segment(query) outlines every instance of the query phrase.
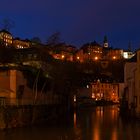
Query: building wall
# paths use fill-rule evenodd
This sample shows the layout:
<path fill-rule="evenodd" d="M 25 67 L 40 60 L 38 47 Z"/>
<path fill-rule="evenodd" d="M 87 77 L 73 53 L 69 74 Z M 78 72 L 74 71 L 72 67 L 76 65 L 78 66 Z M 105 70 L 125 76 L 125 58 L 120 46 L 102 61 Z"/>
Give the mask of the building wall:
<path fill-rule="evenodd" d="M 124 88 L 125 84 L 123 83 L 119 83 L 119 99 L 122 99 L 124 92 Z"/>
<path fill-rule="evenodd" d="M 61 53 L 56 53 L 58 54 L 54 53 L 50 54 L 56 59 L 65 60 L 69 61 L 73 61 L 73 54 L 70 54 L 72 53 L 62 51 Z"/>
<path fill-rule="evenodd" d="M 112 49 L 110 50 L 109 50 L 107 54 L 107 58 L 112 60 L 113 59 L 122 59 L 123 57 L 122 52 L 124 51 L 117 49 Z"/>
<path fill-rule="evenodd" d="M 11 34 L 6 31 L 1 31 L 0 34 L 0 40 L 2 41 L 3 45 L 7 46 L 12 45 L 13 38 Z"/>
<path fill-rule="evenodd" d="M 17 78 L 16 74 L 16 70 L 10 70 L 9 72 L 10 76 L 9 74 L 9 80 L 10 84 L 9 82 L 10 86 L 9 84 L 11 90 L 14 91 L 10 93 L 10 97 L 8 98 L 16 98 L 16 85 L 17 81 L 16 83 Z M 5 82 L 5 84 L 6 84 L 6 83 Z"/>
<path fill-rule="evenodd" d="M 33 94 L 33 90 L 27 87 L 27 81 L 24 77 L 21 71 L 15 70 L 7 70 L 5 71 L 1 71 L 0 74 L 0 106 L 3 101 L 3 97 L 6 101 L 5 100 L 6 104 L 15 105 L 27 105 L 32 104 L 34 103 L 35 95 L 35 91 Z M 57 99 L 59 99 L 58 95 L 54 95 L 51 90 L 46 94 L 42 94 L 44 93 L 37 92 L 37 104 L 51 104 L 58 103 L 61 102 Z M 1 100 L 2 98 L 2 102 Z"/>
<path fill-rule="evenodd" d="M 9 95 L 11 89 L 10 88 L 10 78 L 9 80 L 10 76 L 9 78 L 10 74 L 10 72 L 8 71 L 0 71 L 0 97 L 10 97 L 10 93 Z"/>
<path fill-rule="evenodd" d="M 136 110 L 139 114 L 140 112 L 140 50 L 138 50 L 137 53 L 137 68 L 135 76 L 135 82 L 136 80 L 135 89 L 135 98 L 137 106 Z"/>
<path fill-rule="evenodd" d="M 75 56 L 75 60 L 80 62 L 84 62 L 84 56 L 82 48 L 80 51 L 79 49 Z"/>
<path fill-rule="evenodd" d="M 140 113 L 140 50 L 138 50 L 137 53 L 137 61 L 135 62 L 127 62 L 125 65 L 124 74 L 125 84 L 125 88 L 127 88 L 126 93 L 125 92 L 126 96 L 127 100 L 128 100 L 128 104 L 130 109 L 135 109 L 138 114 Z"/>
<path fill-rule="evenodd" d="M 77 60 L 81 61 L 79 62 L 84 62 L 88 60 L 92 60 L 93 61 L 106 59 L 109 60 L 115 60 L 113 59 L 119 60 L 124 58 L 123 55 L 123 50 L 121 49 L 114 49 L 110 48 L 108 49 L 107 47 L 107 49 L 100 46 L 86 46 L 86 47 L 79 49 L 77 53 L 76 54 L 76 58 L 78 58 Z"/>
<path fill-rule="evenodd" d="M 117 84 L 113 83 L 102 83 L 99 81 L 95 82 L 97 83 L 92 83 L 92 98 L 95 98 L 97 100 L 104 99 L 108 101 L 112 101 L 117 102 L 119 101 L 119 84 L 115 83 Z"/>
<path fill-rule="evenodd" d="M 20 96 L 20 100 L 28 101 L 28 103 L 30 99 L 30 103 L 33 98 L 32 90 L 26 86 L 27 84 L 26 85 L 26 80 L 23 76 L 22 72 L 21 71 L 13 70 L 8 70 L 4 71 L 1 71 L 0 74 L 0 97 L 5 97 L 7 99 L 8 103 L 12 104 L 16 104 L 17 103 L 17 99 L 19 99 L 18 92 L 20 91 L 18 91 L 20 86 L 24 87 L 23 94 L 21 98 Z"/>
<path fill-rule="evenodd" d="M 27 85 L 27 81 L 24 77 L 21 71 L 17 71 L 16 76 L 17 77 L 16 80 L 16 91 L 18 91 L 20 87 L 20 86 L 24 86 L 24 93 L 22 98 L 27 99 L 32 99 L 33 97 L 32 98 L 33 94 L 32 96 L 33 92 L 32 94 L 32 89 L 28 88 Z"/>
<path fill-rule="evenodd" d="M 14 40 L 13 41 L 13 46 L 18 49 L 29 48 L 30 47 L 30 43 L 29 42 L 17 39 L 16 39 Z"/>
<path fill-rule="evenodd" d="M 136 93 L 135 92 L 135 87 L 136 89 L 135 83 L 136 85 L 135 81 L 136 83 L 135 78 L 136 66 L 136 62 L 128 62 L 125 64 L 124 71 L 124 75 L 125 89 L 127 89 L 127 91 L 124 91 L 125 96 L 128 101 L 128 104 L 130 108 L 132 104 L 133 102 L 134 104 L 134 97 Z"/>

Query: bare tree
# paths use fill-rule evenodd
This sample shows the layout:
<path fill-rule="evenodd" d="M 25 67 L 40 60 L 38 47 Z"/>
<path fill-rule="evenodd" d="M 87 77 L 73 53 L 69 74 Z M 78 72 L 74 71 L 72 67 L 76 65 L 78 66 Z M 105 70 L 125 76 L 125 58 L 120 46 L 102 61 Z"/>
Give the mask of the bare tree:
<path fill-rule="evenodd" d="M 37 44 L 41 44 L 41 39 L 38 37 L 33 37 L 31 40 L 32 42 Z"/>
<path fill-rule="evenodd" d="M 7 31 L 11 31 L 9 30 L 15 26 L 14 22 L 10 19 L 8 18 L 6 18 L 2 20 L 1 23 L 2 29 L 3 29 Z"/>
<path fill-rule="evenodd" d="M 50 45 L 55 45 L 59 43 L 60 43 L 60 32 L 56 32 L 52 34 L 47 40 L 47 44 Z"/>

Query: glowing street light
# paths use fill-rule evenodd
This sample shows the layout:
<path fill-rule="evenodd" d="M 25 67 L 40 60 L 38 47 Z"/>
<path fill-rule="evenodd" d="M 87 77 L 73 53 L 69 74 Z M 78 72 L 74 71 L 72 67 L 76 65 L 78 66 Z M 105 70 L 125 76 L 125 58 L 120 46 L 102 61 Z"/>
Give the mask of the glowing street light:
<path fill-rule="evenodd" d="M 74 102 L 76 102 L 76 95 L 74 95 Z"/>
<path fill-rule="evenodd" d="M 63 60 L 65 56 L 64 55 L 60 56 L 62 57 Z"/>
<path fill-rule="evenodd" d="M 116 59 L 116 56 L 113 56 L 113 59 Z"/>
<path fill-rule="evenodd" d="M 79 58 L 81 57 L 77 56 L 77 60 L 81 59 Z"/>
<path fill-rule="evenodd" d="M 98 60 L 98 57 L 97 56 L 93 59 Z"/>

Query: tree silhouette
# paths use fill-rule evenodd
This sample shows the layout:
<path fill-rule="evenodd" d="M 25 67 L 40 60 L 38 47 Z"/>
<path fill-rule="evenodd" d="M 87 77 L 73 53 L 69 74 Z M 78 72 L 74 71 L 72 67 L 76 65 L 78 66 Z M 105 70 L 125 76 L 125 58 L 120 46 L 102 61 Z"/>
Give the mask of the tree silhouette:
<path fill-rule="evenodd" d="M 38 37 L 33 37 L 31 40 L 31 42 L 38 44 L 42 43 L 41 42 L 41 39 Z"/>
<path fill-rule="evenodd" d="M 2 20 L 1 23 L 2 29 L 3 29 L 7 31 L 11 31 L 9 30 L 15 26 L 14 22 L 10 19 L 8 18 L 6 18 Z"/>
<path fill-rule="evenodd" d="M 60 32 L 56 32 L 54 33 L 48 38 L 46 43 L 48 44 L 46 45 L 55 45 L 59 43 L 60 43 Z"/>

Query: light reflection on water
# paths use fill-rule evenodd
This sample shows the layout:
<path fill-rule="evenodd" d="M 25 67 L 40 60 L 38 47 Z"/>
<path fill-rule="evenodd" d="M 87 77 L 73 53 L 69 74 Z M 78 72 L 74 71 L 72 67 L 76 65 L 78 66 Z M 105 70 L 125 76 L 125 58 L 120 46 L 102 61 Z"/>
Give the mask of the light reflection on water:
<path fill-rule="evenodd" d="M 127 119 L 122 120 L 119 116 L 118 110 L 116 106 L 110 106 L 106 107 L 86 108 L 79 110 L 78 109 L 76 113 L 75 111 L 71 119 L 66 119 L 69 120 L 62 124 L 60 123 L 53 125 L 43 125 L 31 127 L 21 128 L 5 131 L 0 131 L 0 140 L 41 140 L 39 139 L 46 140 L 139 140 L 140 138 L 140 122 L 134 122 L 125 120 Z"/>

